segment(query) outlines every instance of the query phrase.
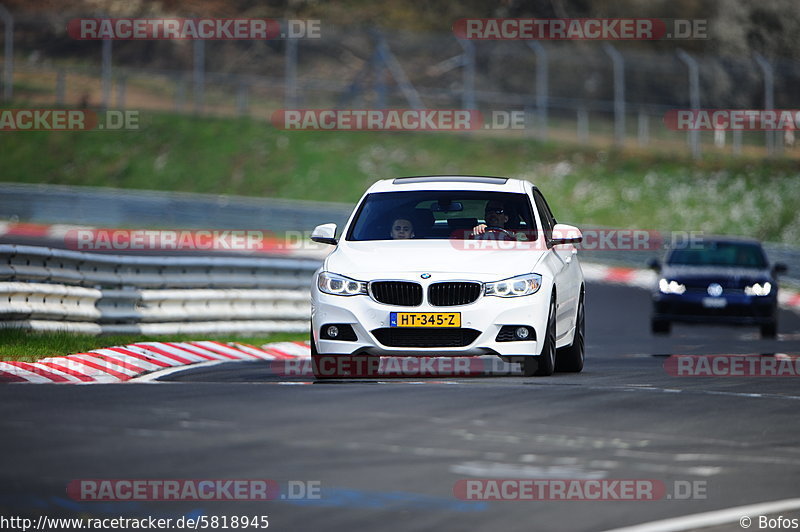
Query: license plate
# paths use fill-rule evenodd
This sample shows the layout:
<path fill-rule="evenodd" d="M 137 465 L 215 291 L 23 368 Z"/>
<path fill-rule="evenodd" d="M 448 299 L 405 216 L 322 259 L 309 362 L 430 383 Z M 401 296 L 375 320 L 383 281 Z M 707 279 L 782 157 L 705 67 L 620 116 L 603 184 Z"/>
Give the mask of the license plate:
<path fill-rule="evenodd" d="M 457 328 L 461 326 L 461 322 L 460 313 L 420 313 L 392 312 L 390 315 L 390 327 L 450 327 Z"/>
<path fill-rule="evenodd" d="M 709 297 L 707 298 L 703 298 L 702 305 L 707 308 L 724 308 L 727 304 L 727 300 L 723 298 L 717 298 Z"/>

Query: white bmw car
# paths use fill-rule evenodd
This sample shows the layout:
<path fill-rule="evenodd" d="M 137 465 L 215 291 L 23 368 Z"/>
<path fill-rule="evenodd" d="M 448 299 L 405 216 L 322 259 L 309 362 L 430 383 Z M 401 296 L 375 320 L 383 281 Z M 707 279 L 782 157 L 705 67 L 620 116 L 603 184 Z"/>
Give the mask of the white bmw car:
<path fill-rule="evenodd" d="M 495 355 L 508 362 L 519 362 L 524 375 L 550 376 L 554 371 L 580 372 L 584 364 L 584 280 L 574 244 L 581 242 L 581 232 L 573 226 L 558 224 L 540 191 L 528 181 L 498 177 L 466 176 L 421 176 L 381 180 L 367 189 L 338 238 L 336 224 L 319 225 L 312 233 L 311 240 L 336 246 L 315 274 L 312 290 L 311 345 L 314 371 L 317 378 L 341 376 L 324 365 L 341 357 L 367 362 L 368 368 L 385 356 L 462 356 Z"/>

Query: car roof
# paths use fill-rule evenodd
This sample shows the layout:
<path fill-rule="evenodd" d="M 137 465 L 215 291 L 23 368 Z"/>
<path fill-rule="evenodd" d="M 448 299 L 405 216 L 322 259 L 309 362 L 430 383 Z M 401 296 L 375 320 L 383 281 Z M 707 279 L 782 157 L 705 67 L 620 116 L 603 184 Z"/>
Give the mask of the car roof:
<path fill-rule="evenodd" d="M 422 190 L 466 190 L 489 191 L 512 192 L 516 193 L 525 192 L 525 185 L 527 181 L 503 177 L 467 175 L 429 175 L 425 176 L 411 176 L 380 180 L 375 183 L 369 188 L 368 193 Z"/>
<path fill-rule="evenodd" d="M 761 245 L 761 241 L 755 238 L 736 235 L 708 235 L 700 233 L 696 238 L 702 243 L 735 243 L 746 244 Z"/>

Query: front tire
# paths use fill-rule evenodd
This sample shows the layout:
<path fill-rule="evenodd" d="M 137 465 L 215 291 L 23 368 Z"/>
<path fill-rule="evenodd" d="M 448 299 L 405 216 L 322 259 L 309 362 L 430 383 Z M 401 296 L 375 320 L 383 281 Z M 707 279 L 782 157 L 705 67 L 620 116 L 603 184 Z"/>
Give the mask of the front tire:
<path fill-rule="evenodd" d="M 658 335 L 667 335 L 670 333 L 671 325 L 669 321 L 658 319 L 651 319 L 651 333 Z"/>
<path fill-rule="evenodd" d="M 329 376 L 324 374 L 321 369 L 322 367 L 322 359 L 325 357 L 321 355 L 320 356 L 317 350 L 313 335 L 313 331 L 310 331 L 310 348 L 312 364 L 312 369 L 314 376 L 316 380 L 322 380 L 332 378 Z"/>
<path fill-rule="evenodd" d="M 576 321 L 576 327 L 572 344 L 570 346 L 560 350 L 557 354 L 556 367 L 556 371 L 578 373 L 582 371 L 584 365 L 585 353 L 585 324 L 584 301 L 584 293 L 582 292 L 579 300 Z"/>
<path fill-rule="evenodd" d="M 312 370 L 316 380 L 360 378 L 370 378 L 379 376 L 380 357 L 365 355 L 322 355 L 318 353 L 313 336 L 313 332 L 310 332 L 310 348 L 312 363 Z"/>
<path fill-rule="evenodd" d="M 537 357 L 525 357 L 522 362 L 522 370 L 524 376 L 550 376 L 554 373 L 555 367 L 556 350 L 555 346 L 556 342 L 555 337 L 556 333 L 555 326 L 555 293 L 551 298 L 548 315 L 548 319 L 545 334 L 545 340 L 541 354 Z"/>
<path fill-rule="evenodd" d="M 773 320 L 760 326 L 760 334 L 761 338 L 766 339 L 774 339 L 777 335 L 777 320 Z"/>

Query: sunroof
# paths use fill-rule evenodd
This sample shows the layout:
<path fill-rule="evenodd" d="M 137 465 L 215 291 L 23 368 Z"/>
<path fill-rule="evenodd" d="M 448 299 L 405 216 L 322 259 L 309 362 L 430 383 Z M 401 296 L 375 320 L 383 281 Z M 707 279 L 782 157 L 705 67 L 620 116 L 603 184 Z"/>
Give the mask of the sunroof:
<path fill-rule="evenodd" d="M 471 183 L 494 184 L 502 185 L 506 183 L 509 178 L 488 176 L 414 176 L 412 177 L 398 177 L 393 180 L 393 184 L 427 183 L 434 182 L 464 182 Z"/>

